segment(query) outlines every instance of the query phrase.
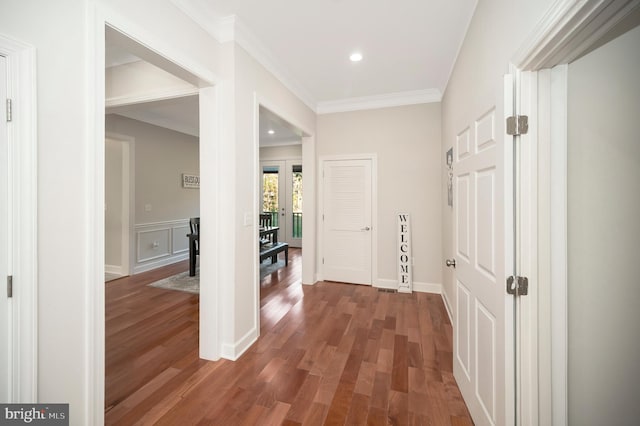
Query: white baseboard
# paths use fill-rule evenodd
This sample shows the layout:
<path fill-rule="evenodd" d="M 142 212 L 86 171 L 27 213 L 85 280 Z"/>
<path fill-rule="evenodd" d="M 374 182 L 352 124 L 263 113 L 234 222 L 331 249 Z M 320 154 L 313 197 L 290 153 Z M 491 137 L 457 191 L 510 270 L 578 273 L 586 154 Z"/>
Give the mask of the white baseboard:
<path fill-rule="evenodd" d="M 176 254 L 178 255 L 169 256 L 159 259 L 152 261 L 146 262 L 141 264 L 137 264 L 134 268 L 133 273 L 136 274 L 144 272 L 175 263 L 188 259 L 189 257 L 188 253 Z"/>
<path fill-rule="evenodd" d="M 223 343 L 221 346 L 221 357 L 229 360 L 236 361 L 251 345 L 257 341 L 258 337 L 258 330 L 255 328 L 253 328 L 234 344 Z"/>
<path fill-rule="evenodd" d="M 413 291 L 418 292 L 440 294 L 442 293 L 442 284 L 438 283 L 429 283 L 417 282 L 413 281 Z M 398 280 L 378 279 L 372 287 L 380 288 L 396 290 L 398 289 Z"/>
<path fill-rule="evenodd" d="M 449 317 L 449 319 L 452 325 L 454 324 L 452 312 L 450 303 L 448 298 L 446 292 L 442 291 L 441 293 L 447 313 Z"/>
<path fill-rule="evenodd" d="M 112 275 L 121 277 L 127 275 L 122 269 L 122 265 L 109 265 L 105 264 L 105 273 Z"/>

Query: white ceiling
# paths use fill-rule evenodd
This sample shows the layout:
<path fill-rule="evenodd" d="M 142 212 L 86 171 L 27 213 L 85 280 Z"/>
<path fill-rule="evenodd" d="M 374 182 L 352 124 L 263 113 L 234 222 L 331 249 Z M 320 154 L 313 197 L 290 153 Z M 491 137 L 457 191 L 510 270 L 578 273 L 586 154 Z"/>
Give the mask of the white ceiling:
<path fill-rule="evenodd" d="M 234 39 L 247 50 L 308 105 L 319 113 L 363 108 L 438 101 L 444 91 L 476 4 L 477 0 L 254 0 L 171 0 L 221 42 Z M 121 115 L 196 136 L 198 132 L 198 97 L 191 96 L 182 98 L 111 108 L 107 112 Z M 261 108 L 260 113 L 260 146 L 300 143 L 302 133 L 266 109 Z M 140 59 L 107 34 L 106 49 L 106 66 L 116 66 Z M 355 51 L 361 52 L 364 58 L 360 63 L 352 63 L 348 56 Z M 266 132 L 270 129 L 276 131 L 272 136 Z"/>
<path fill-rule="evenodd" d="M 106 114 L 115 114 L 187 134 L 198 137 L 199 135 L 199 104 L 198 95 L 181 97 L 127 105 L 107 108 Z"/>
<path fill-rule="evenodd" d="M 184 11 L 217 38 L 233 38 L 255 56 L 312 107 L 322 109 L 323 104 L 355 98 L 406 95 L 415 99 L 417 93 L 438 101 L 445 88 L 474 10 L 477 0 L 279 0 L 275 1 L 253 0 L 172 0 Z M 349 62 L 349 54 L 359 50 L 365 58 L 359 63 Z M 230 23 L 234 26 L 230 37 L 225 29 Z"/>

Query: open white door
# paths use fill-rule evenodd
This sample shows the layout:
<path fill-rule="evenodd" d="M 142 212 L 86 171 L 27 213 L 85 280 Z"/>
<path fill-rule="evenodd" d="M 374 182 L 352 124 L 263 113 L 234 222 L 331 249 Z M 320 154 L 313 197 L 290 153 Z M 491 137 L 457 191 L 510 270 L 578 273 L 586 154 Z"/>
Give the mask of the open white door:
<path fill-rule="evenodd" d="M 8 266 L 9 250 L 9 227 L 8 208 L 9 204 L 8 191 L 8 138 L 6 122 L 4 118 L 6 113 L 6 101 L 7 95 L 6 91 L 7 85 L 6 58 L 0 55 L 0 184 L 0 279 L 3 283 L 9 274 Z M 12 376 L 10 351 L 11 345 L 11 331 L 12 325 L 9 299 L 6 291 L 0 291 L 0 402 L 10 402 Z"/>
<path fill-rule="evenodd" d="M 510 404 L 505 384 L 510 361 L 505 355 L 507 336 L 505 325 L 506 308 L 505 275 L 505 241 L 504 138 L 496 136 L 496 128 L 502 128 L 498 122 L 502 117 L 495 106 L 477 115 L 477 119 L 458 134 L 454 149 L 454 245 L 456 265 L 455 280 L 454 375 L 476 425 L 502 425 L 511 423 L 506 418 L 506 404 Z"/>
<path fill-rule="evenodd" d="M 372 248 L 372 161 L 368 159 L 356 160 L 331 160 L 323 162 L 323 278 L 326 280 L 370 285 L 372 274 L 371 268 Z"/>

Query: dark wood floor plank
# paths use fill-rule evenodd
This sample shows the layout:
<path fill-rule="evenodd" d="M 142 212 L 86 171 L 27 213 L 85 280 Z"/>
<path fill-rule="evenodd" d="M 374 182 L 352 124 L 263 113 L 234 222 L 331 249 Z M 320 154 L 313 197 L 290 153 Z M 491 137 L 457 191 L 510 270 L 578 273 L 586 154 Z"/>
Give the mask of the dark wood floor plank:
<path fill-rule="evenodd" d="M 452 373 L 452 328 L 440 295 L 420 293 L 404 294 L 381 292 L 368 286 L 323 282 L 310 286 L 301 285 L 301 250 L 291 248 L 289 266 L 271 273 L 261 281 L 261 323 L 259 340 L 236 361 L 211 362 L 198 359 L 198 319 L 199 299 L 197 295 L 149 287 L 149 283 L 189 269 L 186 262 L 106 283 L 106 344 L 105 423 L 109 425 L 165 425 L 188 424 L 211 425 L 321 425 L 404 424 L 438 426 L 442 424 L 473 425 Z"/>

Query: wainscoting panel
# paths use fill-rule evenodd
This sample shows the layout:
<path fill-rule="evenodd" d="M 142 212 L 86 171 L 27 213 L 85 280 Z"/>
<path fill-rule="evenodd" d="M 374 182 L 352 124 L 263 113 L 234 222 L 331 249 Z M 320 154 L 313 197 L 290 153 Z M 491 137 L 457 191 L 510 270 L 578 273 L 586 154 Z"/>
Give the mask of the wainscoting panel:
<path fill-rule="evenodd" d="M 190 233 L 190 229 L 189 225 L 180 225 L 172 228 L 172 253 L 175 254 L 188 252 L 188 238 L 185 236 Z"/>
<path fill-rule="evenodd" d="M 139 273 L 184 260 L 188 258 L 188 238 L 185 236 L 190 232 L 189 223 L 189 219 L 162 222 L 138 224 L 135 225 L 136 251 L 136 263 L 134 267 L 134 273 Z"/>

